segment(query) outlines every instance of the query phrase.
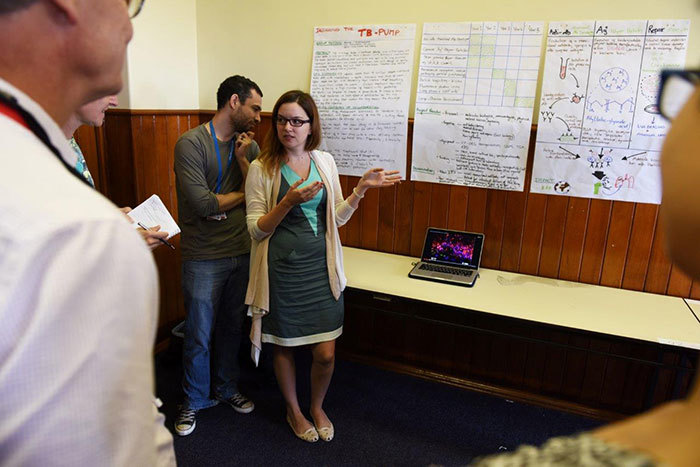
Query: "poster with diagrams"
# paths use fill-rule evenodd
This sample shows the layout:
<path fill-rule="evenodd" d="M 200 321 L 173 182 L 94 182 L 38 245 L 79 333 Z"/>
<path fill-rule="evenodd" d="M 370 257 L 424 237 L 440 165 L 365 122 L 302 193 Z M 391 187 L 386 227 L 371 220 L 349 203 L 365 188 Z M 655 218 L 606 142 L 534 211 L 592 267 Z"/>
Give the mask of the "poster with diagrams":
<path fill-rule="evenodd" d="M 408 114 L 415 42 L 415 24 L 390 24 L 384 25 L 325 27 L 315 27 L 311 91 L 319 110 L 323 136 L 321 148 L 333 154 L 340 174 L 360 176 L 370 168 L 379 167 L 389 170 L 398 170 L 405 178 Z"/>
<path fill-rule="evenodd" d="M 411 180 L 508 190 L 523 190 L 527 154 L 540 60 L 543 24 L 539 22 L 476 22 L 472 23 L 428 23 L 424 25 L 415 111 Z"/>
<path fill-rule="evenodd" d="M 659 155 L 669 124 L 659 113 L 656 103 L 659 84 L 659 70 L 666 68 L 680 68 L 684 65 L 688 40 L 689 20 L 649 20 L 645 21 L 599 21 L 550 23 L 538 120 L 537 138 L 531 186 L 531 192 L 603 199 L 653 203 L 661 203 Z"/>

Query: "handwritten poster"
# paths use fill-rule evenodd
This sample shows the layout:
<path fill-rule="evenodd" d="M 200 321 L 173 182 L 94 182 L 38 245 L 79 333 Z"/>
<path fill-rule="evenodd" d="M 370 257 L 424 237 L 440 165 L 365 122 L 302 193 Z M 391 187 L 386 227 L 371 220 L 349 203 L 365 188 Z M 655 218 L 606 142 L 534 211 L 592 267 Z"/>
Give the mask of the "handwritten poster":
<path fill-rule="evenodd" d="M 340 174 L 360 176 L 370 168 L 377 167 L 399 171 L 405 178 L 408 112 L 413 65 L 415 34 L 415 24 L 325 27 L 315 27 L 311 93 L 318 106 L 322 125 L 323 139 L 321 148 L 333 154 Z"/>
<path fill-rule="evenodd" d="M 661 203 L 659 152 L 669 124 L 659 113 L 656 105 L 659 83 L 659 71 L 664 68 L 681 68 L 685 61 L 689 27 L 689 20 L 651 20 L 647 21 L 599 21 L 550 23 L 547 44 L 531 190 L 540 193 L 651 203 Z"/>
<path fill-rule="evenodd" d="M 424 25 L 415 113 L 411 179 L 415 180 L 509 190 L 522 190 L 539 67 L 543 27 L 541 22 L 484 22 L 480 23 L 428 23 Z"/>

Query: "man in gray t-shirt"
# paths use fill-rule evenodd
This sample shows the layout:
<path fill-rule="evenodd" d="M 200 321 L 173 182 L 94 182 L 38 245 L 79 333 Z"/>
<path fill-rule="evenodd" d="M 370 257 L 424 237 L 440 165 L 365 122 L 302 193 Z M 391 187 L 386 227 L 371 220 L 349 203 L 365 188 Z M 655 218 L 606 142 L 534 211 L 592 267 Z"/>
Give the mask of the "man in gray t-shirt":
<path fill-rule="evenodd" d="M 251 131 L 260 120 L 262 92 L 255 82 L 238 75 L 224 79 L 217 92 L 217 111 L 212 120 L 184 133 L 176 143 L 174 165 L 178 203 L 178 221 L 181 227 L 182 283 L 186 312 L 183 353 L 183 387 L 185 399 L 175 424 L 175 431 L 183 437 L 194 431 L 196 411 L 216 405 L 220 401 L 229 404 L 239 413 L 250 413 L 255 405 L 239 392 L 237 386 L 239 374 L 238 353 L 245 314 L 244 300 L 248 279 L 250 240 L 246 225 L 244 187 L 249 164 L 260 152 Z"/>

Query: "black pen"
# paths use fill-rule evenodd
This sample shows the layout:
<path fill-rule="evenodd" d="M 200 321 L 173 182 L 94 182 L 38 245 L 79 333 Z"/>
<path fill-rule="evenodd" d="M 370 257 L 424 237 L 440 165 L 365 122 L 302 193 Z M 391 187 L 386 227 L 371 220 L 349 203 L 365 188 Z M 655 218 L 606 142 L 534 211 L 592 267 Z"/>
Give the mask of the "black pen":
<path fill-rule="evenodd" d="M 173 245 L 166 240 L 162 238 L 158 238 L 159 241 L 173 250 L 175 250 L 175 249 L 174 245 Z M 144 226 L 141 222 L 137 222 L 137 225 L 141 228 L 147 231 L 150 230 L 150 229 Z"/>

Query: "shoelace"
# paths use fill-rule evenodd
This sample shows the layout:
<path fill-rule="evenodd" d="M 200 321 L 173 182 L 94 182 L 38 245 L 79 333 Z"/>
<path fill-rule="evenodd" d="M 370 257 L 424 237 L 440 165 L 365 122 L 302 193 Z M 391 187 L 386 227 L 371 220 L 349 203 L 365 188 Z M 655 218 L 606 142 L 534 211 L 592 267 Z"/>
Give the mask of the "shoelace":
<path fill-rule="evenodd" d="M 242 394 L 237 394 L 232 397 L 233 401 L 237 406 L 241 406 L 245 405 L 248 401 Z"/>
<path fill-rule="evenodd" d="M 194 420 L 196 411 L 195 410 L 191 410 L 185 409 L 180 412 L 177 422 L 180 423 L 186 423 L 191 422 Z"/>

